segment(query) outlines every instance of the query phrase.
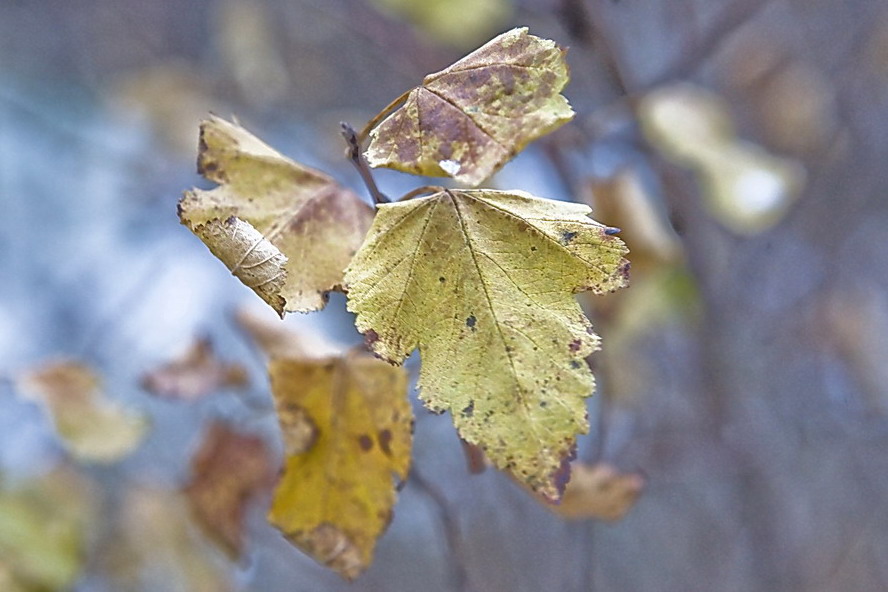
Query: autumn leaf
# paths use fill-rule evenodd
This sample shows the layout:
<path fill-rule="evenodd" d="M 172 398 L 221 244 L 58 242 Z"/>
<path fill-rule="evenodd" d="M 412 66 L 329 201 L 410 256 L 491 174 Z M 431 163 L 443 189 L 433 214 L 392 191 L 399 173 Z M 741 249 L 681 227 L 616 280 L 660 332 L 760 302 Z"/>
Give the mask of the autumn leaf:
<path fill-rule="evenodd" d="M 365 153 L 370 165 L 387 167 L 420 175 L 447 176 L 473 186 L 486 179 L 532 141 L 556 129 L 571 119 L 574 114 L 566 99 L 560 93 L 570 78 L 563 50 L 553 42 L 528 34 L 527 28 L 516 28 L 497 37 L 444 70 L 426 76 L 422 84 L 408 92 L 403 104 L 370 132 L 371 141 Z"/>
<path fill-rule="evenodd" d="M 739 234 L 754 234 L 772 227 L 783 218 L 799 194 L 804 183 L 805 172 L 799 163 L 772 155 L 760 146 L 739 139 L 733 127 L 727 103 L 717 95 L 689 84 L 678 84 L 652 91 L 638 103 L 638 114 L 642 129 L 651 144 L 674 162 L 692 168 L 698 177 L 709 213 L 724 226 Z"/>
<path fill-rule="evenodd" d="M 339 353 L 341 349 L 322 336 L 319 332 L 303 327 L 298 332 L 288 328 L 285 322 L 278 318 L 262 314 L 268 310 L 254 311 L 243 306 L 236 312 L 235 319 L 238 325 L 250 338 L 255 345 L 269 358 L 296 358 L 300 359 L 309 358 L 316 359 L 328 357 Z"/>
<path fill-rule="evenodd" d="M 243 283 L 252 289 L 280 315 L 287 311 L 309 311 L 324 308 L 327 292 L 340 288 L 344 268 L 361 243 L 372 218 L 372 210 L 353 193 L 336 184 L 330 177 L 286 158 L 237 125 L 213 116 L 201 124 L 198 170 L 204 177 L 221 186 L 209 191 L 194 189 L 185 193 L 179 205 L 179 217 Z"/>
<path fill-rule="evenodd" d="M 370 565 L 376 541 L 391 520 L 396 495 L 393 477 L 404 481 L 409 470 L 412 435 L 412 413 L 407 397 L 406 372 L 367 355 L 353 354 L 344 357 L 315 360 L 275 359 L 269 365 L 272 388 L 284 438 L 286 461 L 284 472 L 275 493 L 269 519 L 294 544 L 319 562 L 335 570 L 346 579 L 353 579 Z"/>
<path fill-rule="evenodd" d="M 90 526 L 97 517 L 100 496 L 91 482 L 68 467 L 63 466 L 37 478 L 9 488 L 0 478 L 0 591 L 70 590 L 81 573 L 87 558 L 87 548 Z"/>
<path fill-rule="evenodd" d="M 272 487 L 274 476 L 268 450 L 262 439 L 257 436 L 239 433 L 223 423 L 215 422 L 209 429 L 204 437 L 199 450 L 192 459 L 192 478 L 185 491 L 194 515 L 205 531 L 233 557 L 240 557 L 244 544 L 244 519 L 248 503 L 257 495 Z"/>
<path fill-rule="evenodd" d="M 161 590 L 173 592 L 232 592 L 235 588 L 232 564 L 224 560 L 193 524 L 185 496 L 179 492 L 141 486 L 127 488 L 115 503 L 114 527 L 95 554 L 95 560 L 110 591 L 133 592 L 147 590 Z"/>
<path fill-rule="evenodd" d="M 100 380 L 92 370 L 76 362 L 70 361 L 50 362 L 23 375 L 17 381 L 19 390 L 26 398 L 40 403 L 52 420 L 64 446 L 78 459 L 92 462 L 107 463 L 114 462 L 129 454 L 140 444 L 146 434 L 148 423 L 144 417 L 126 409 L 106 396 L 101 390 Z"/>
<path fill-rule="evenodd" d="M 574 520 L 587 519 L 597 519 L 607 521 L 617 521 L 623 518 L 633 506 L 643 490 L 645 481 L 639 474 L 621 473 L 607 463 L 600 463 L 593 465 L 575 462 L 572 466 L 571 479 L 566 486 L 565 493 L 559 505 L 545 504 L 551 511 L 565 518 Z"/>
<path fill-rule="evenodd" d="M 574 446 L 575 436 L 588 428 L 584 398 L 592 393 L 595 382 L 584 358 L 598 348 L 599 340 L 573 295 L 586 289 L 600 294 L 626 285 L 629 268 L 623 243 L 604 226 L 587 217 L 588 206 L 538 198 L 522 192 L 445 190 L 430 196 L 381 206 L 367 239 L 346 272 L 349 310 L 357 313 L 356 325 L 380 357 L 399 364 L 417 346 L 423 359 L 419 383 L 422 398 L 433 411 L 450 411 L 461 436 L 470 443 L 480 445 L 493 463 L 552 500 L 558 498 L 557 474 Z"/>
<path fill-rule="evenodd" d="M 469 49 L 498 30 L 508 20 L 513 10 L 511 0 L 424 0 L 420 3 L 413 0 L 373 0 L 373 3 L 385 12 L 409 21 L 417 27 L 423 35 L 427 35 L 436 41 L 465 49 Z"/>
<path fill-rule="evenodd" d="M 239 388 L 247 384 L 247 371 L 241 364 L 230 364 L 220 361 L 214 354 L 211 342 L 205 337 L 194 342 L 190 348 L 180 357 L 145 374 L 142 379 L 142 386 L 150 392 L 162 397 L 185 400 L 196 400 L 218 389 L 228 387 Z"/>

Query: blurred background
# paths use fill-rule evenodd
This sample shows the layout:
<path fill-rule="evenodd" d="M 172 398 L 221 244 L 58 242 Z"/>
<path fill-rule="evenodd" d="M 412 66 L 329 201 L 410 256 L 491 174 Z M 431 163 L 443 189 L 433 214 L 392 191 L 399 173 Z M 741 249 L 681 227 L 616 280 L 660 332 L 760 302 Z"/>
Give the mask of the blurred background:
<path fill-rule="evenodd" d="M 888 590 L 888 166 L 888 6 L 877 0 L 193 0 L 4 1 L 0 13 L 0 591 L 324 591 Z M 201 467 L 195 459 L 223 426 L 276 473 L 282 450 L 261 356 L 234 314 L 273 317 L 176 218 L 176 203 L 184 188 L 209 186 L 194 173 L 198 123 L 209 111 L 238 120 L 284 154 L 326 171 L 365 196 L 360 180 L 344 159 L 338 121 L 361 126 L 390 100 L 502 31 L 522 25 L 569 48 L 572 82 L 564 92 L 578 113 L 574 122 L 534 144 L 492 179 L 491 186 L 590 203 L 598 220 L 623 229 L 633 267 L 632 287 L 604 298 L 581 298 L 603 339 L 603 350 L 589 358 L 600 385 L 589 406 L 592 430 L 579 441 L 578 460 L 594 475 L 580 511 L 570 520 L 545 507 L 496 470 L 472 475 L 448 417 L 431 415 L 416 404 L 415 474 L 405 485 L 372 567 L 353 584 L 346 583 L 293 548 L 263 519 L 271 496 L 263 478 L 243 487 L 243 525 L 234 554 L 200 529 L 187 501 Z M 288 317 L 285 325 L 347 347 L 361 342 L 338 294 L 321 314 Z M 377 181 L 388 194 L 404 193 L 423 181 L 381 170 Z M 155 371 L 178 359 L 172 379 Z"/>

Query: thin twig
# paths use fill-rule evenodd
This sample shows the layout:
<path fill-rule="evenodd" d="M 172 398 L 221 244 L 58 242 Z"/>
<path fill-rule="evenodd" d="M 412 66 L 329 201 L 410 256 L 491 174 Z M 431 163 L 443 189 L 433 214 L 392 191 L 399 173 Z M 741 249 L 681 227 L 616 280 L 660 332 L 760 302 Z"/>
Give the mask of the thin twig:
<path fill-rule="evenodd" d="M 392 200 L 380 192 L 374 180 L 369 166 L 363 155 L 357 135 L 354 129 L 347 122 L 341 122 L 342 134 L 348 146 L 348 156 L 360 175 L 372 197 L 375 204 L 388 203 Z"/>
<path fill-rule="evenodd" d="M 434 504 L 440 522 L 445 534 L 445 538 L 451 560 L 453 585 L 455 592 L 470 592 L 472 589 L 469 583 L 468 573 L 465 564 L 465 555 L 462 545 L 462 538 L 458 522 L 452 511 L 445 495 L 438 487 L 426 479 L 414 466 L 411 470 L 409 478 L 415 488 L 421 490 Z"/>

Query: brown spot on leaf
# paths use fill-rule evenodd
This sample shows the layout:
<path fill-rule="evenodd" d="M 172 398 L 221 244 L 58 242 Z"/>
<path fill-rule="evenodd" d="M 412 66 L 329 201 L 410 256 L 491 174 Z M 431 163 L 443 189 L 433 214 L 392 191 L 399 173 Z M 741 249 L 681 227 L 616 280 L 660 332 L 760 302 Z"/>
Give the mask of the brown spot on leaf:
<path fill-rule="evenodd" d="M 392 439 L 392 432 L 388 429 L 383 429 L 378 434 L 378 439 L 380 447 L 387 456 L 391 456 L 392 452 L 390 446 Z"/>
<path fill-rule="evenodd" d="M 360 447 L 362 451 L 367 452 L 371 450 L 373 446 L 373 441 L 367 434 L 363 434 L 358 437 L 358 442 Z"/>
<path fill-rule="evenodd" d="M 579 339 L 576 339 L 569 344 L 569 349 L 571 352 L 575 352 L 579 351 L 580 347 L 581 347 L 582 343 Z"/>
<path fill-rule="evenodd" d="M 476 317 L 474 315 L 470 315 L 466 320 L 466 326 L 474 330 L 475 330 L 476 321 L 477 321 Z"/>
<path fill-rule="evenodd" d="M 566 245 L 570 243 L 577 235 L 577 231 L 563 231 L 560 240 L 562 244 Z"/>
<path fill-rule="evenodd" d="M 372 346 L 375 342 L 379 340 L 379 335 L 375 330 L 371 329 L 364 334 L 365 345 Z"/>

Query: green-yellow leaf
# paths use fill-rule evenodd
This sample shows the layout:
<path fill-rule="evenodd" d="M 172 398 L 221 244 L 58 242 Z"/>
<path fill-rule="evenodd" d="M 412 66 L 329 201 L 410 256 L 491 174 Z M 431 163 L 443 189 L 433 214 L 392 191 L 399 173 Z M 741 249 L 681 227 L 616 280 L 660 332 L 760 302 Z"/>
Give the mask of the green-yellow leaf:
<path fill-rule="evenodd" d="M 372 218 L 372 209 L 356 196 L 319 171 L 303 166 L 281 155 L 241 127 L 214 116 L 201 124 L 198 170 L 204 177 L 221 185 L 210 191 L 195 189 L 186 192 L 179 205 L 180 218 L 236 276 L 281 315 L 285 312 L 319 310 L 325 305 L 327 292 L 341 287 L 343 270 L 361 243 Z"/>
<path fill-rule="evenodd" d="M 403 105 L 372 130 L 366 156 L 371 166 L 382 166 L 420 175 L 447 176 L 470 185 L 477 185 L 496 171 L 529 143 L 566 123 L 575 115 L 564 96 L 559 94 L 570 78 L 563 50 L 553 42 L 528 34 L 527 28 L 516 28 L 497 37 L 444 70 L 426 76 L 422 84 L 409 92 Z"/>
<path fill-rule="evenodd" d="M 357 326 L 379 356 L 399 364 L 415 347 L 423 357 L 420 378 L 421 397 L 433 411 L 450 411 L 462 438 L 482 447 L 495 466 L 508 471 L 551 500 L 559 497 L 557 473 L 574 445 L 576 434 L 587 431 L 584 398 L 591 394 L 595 383 L 584 358 L 598 348 L 598 339 L 573 294 L 587 289 L 601 294 L 626 285 L 628 273 L 625 245 L 589 216 L 588 206 L 538 198 L 522 192 L 476 191 L 443 191 L 427 197 L 381 206 L 367 239 L 346 272 L 349 310 L 357 313 Z"/>
<path fill-rule="evenodd" d="M 75 582 L 83 567 L 90 525 L 95 521 L 99 498 L 93 484 L 84 477 L 65 467 L 60 467 L 45 475 L 14 488 L 8 488 L 0 479 L 0 591 L 68 590 Z"/>
<path fill-rule="evenodd" d="M 408 401 L 406 372 L 369 356 L 355 355 L 318 360 L 274 359 L 269 364 L 272 388 L 284 438 L 286 461 L 284 472 L 275 493 L 269 519 L 294 544 L 319 562 L 335 570 L 346 579 L 353 579 L 370 565 L 376 541 L 388 525 L 396 497 L 394 478 L 405 479 L 409 470 L 412 434 L 412 411 Z"/>

